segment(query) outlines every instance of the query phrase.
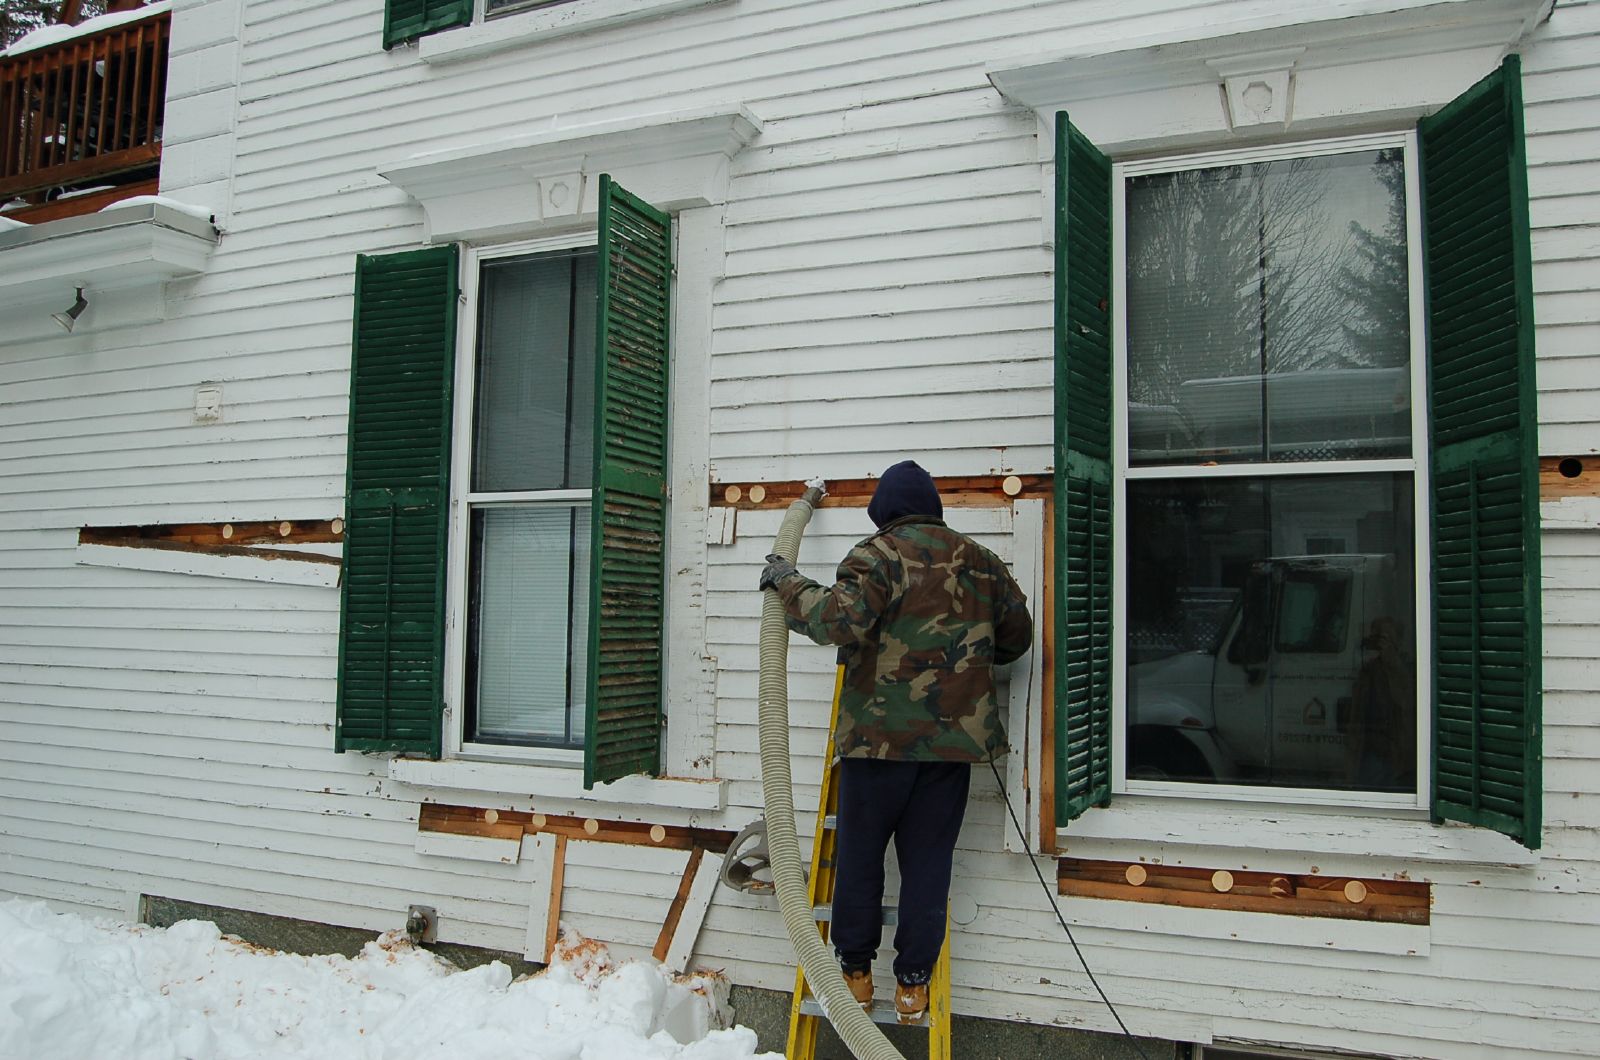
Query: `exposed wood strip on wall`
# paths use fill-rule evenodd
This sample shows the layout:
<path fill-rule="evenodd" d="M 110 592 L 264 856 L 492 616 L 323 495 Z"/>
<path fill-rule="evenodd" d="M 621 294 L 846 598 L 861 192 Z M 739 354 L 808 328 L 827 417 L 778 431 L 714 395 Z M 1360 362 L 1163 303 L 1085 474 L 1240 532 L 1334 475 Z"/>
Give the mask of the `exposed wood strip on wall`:
<path fill-rule="evenodd" d="M 79 544 L 87 543 L 149 547 L 188 545 L 203 546 L 239 546 L 261 544 L 337 543 L 343 540 L 344 521 L 339 518 L 330 519 L 168 524 L 133 526 L 85 526 L 79 530 Z"/>
<path fill-rule="evenodd" d="M 945 507 L 1004 507 L 1020 496 L 1033 499 L 1049 498 L 1052 478 L 1047 475 L 998 476 L 936 476 L 935 481 Z M 772 482 L 711 482 L 709 495 L 711 505 L 751 509 L 784 509 L 803 494 L 807 484 L 797 480 Z M 827 480 L 827 493 L 820 507 L 863 507 L 868 505 L 880 479 L 875 478 Z"/>
<path fill-rule="evenodd" d="M 732 831 L 675 825 L 652 824 L 504 810 L 498 811 L 429 803 L 420 808 L 418 830 L 499 838 L 519 838 L 524 835 L 551 834 L 580 840 L 688 850 L 698 847 L 718 853 L 725 852 L 735 835 Z"/>
<path fill-rule="evenodd" d="M 561 901 L 564 882 L 567 840 L 567 835 L 557 835 L 556 840 L 552 867 L 543 961 L 549 963 L 560 935 L 560 923 Z"/>
<path fill-rule="evenodd" d="M 1600 456 L 1590 455 L 1585 457 L 1576 456 L 1560 457 L 1542 457 L 1540 461 L 1540 496 L 1543 501 L 1560 500 L 1571 497 L 1600 497 Z"/>
<path fill-rule="evenodd" d="M 1156 865 L 1139 862 L 1094 861 L 1062 857 L 1058 862 L 1058 894 L 1082 897 L 1104 898 L 1188 907 L 1424 925 L 1430 922 L 1431 884 L 1403 880 L 1282 874 Z"/>

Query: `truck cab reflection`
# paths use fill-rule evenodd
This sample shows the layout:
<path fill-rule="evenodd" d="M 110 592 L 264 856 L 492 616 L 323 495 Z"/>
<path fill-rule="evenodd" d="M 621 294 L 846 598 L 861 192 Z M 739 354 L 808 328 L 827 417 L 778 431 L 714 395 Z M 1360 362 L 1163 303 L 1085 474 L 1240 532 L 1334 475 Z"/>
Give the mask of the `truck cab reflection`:
<path fill-rule="evenodd" d="M 1129 778 L 1384 792 L 1414 792 L 1417 746 L 1414 647 L 1400 616 L 1409 613 L 1409 586 L 1397 574 L 1393 555 L 1280 556 L 1253 563 L 1211 649 L 1185 652 L 1128 666 Z"/>

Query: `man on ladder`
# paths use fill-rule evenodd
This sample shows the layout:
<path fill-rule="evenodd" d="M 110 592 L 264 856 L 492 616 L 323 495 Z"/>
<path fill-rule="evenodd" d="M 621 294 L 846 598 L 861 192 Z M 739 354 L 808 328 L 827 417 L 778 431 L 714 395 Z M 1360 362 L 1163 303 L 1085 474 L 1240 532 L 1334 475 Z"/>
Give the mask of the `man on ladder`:
<path fill-rule="evenodd" d="M 789 627 L 820 644 L 838 644 L 843 668 L 834 751 L 840 759 L 836 873 L 830 937 L 853 996 L 870 1012 L 874 995 L 871 968 L 881 938 L 885 851 L 893 838 L 902 882 L 895 941 L 895 1010 L 901 1023 L 919 1022 L 927 1012 L 929 979 L 944 939 L 953 853 L 966 806 L 972 762 L 989 762 L 1007 750 L 995 699 L 994 667 L 1020 658 L 1031 644 L 1032 626 L 1024 595 L 1000 559 L 978 543 L 944 525 L 941 496 L 929 473 L 910 460 L 886 470 L 867 509 L 879 532 L 856 545 L 840 565 L 831 588 L 807 579 L 783 558 L 769 555 L 760 588 L 775 588 L 785 606 Z"/>

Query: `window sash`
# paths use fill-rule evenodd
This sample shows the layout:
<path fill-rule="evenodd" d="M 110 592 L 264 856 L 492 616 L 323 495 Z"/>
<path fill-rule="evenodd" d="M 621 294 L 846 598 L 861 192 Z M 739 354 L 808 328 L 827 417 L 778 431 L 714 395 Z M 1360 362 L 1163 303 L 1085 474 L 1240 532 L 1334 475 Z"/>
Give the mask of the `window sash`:
<path fill-rule="evenodd" d="M 442 746 L 445 757 L 574 767 L 582 765 L 583 749 L 515 744 L 491 744 L 468 741 L 466 730 L 467 607 L 470 588 L 470 519 L 473 508 L 547 502 L 569 504 L 591 499 L 592 489 L 575 489 L 478 493 L 471 490 L 473 415 L 478 362 L 477 327 L 481 265 L 490 260 L 596 246 L 599 234 L 593 229 L 560 236 L 487 248 L 464 248 L 462 290 L 465 301 L 458 315 L 456 380 L 450 527 L 449 608 L 445 678 L 445 717 Z"/>
<path fill-rule="evenodd" d="M 1432 659 L 1431 598 L 1431 538 L 1426 355 L 1426 310 L 1423 282 L 1423 236 L 1416 132 L 1406 131 L 1164 157 L 1114 165 L 1112 184 L 1112 303 L 1113 579 L 1112 622 L 1119 635 L 1113 638 L 1112 683 L 1112 790 L 1114 794 L 1199 798 L 1261 803 L 1427 810 L 1431 793 L 1432 674 L 1419 660 Z M 1127 482 L 1146 480 L 1381 472 L 1400 471 L 1412 474 L 1414 497 L 1415 613 L 1413 619 L 1417 665 L 1417 765 L 1415 794 L 1131 780 L 1127 776 L 1128 757 L 1127 592 Z M 1407 239 L 1412 447 L 1409 458 L 1345 461 L 1129 466 L 1126 182 L 1129 177 L 1237 164 L 1399 147 L 1404 155 Z"/>

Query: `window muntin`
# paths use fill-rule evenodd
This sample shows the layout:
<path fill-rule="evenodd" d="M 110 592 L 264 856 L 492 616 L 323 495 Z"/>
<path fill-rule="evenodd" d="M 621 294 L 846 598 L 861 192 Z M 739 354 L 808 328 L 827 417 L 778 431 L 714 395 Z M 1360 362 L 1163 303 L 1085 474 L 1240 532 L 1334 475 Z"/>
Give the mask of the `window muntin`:
<path fill-rule="evenodd" d="M 1291 157 L 1131 176 L 1126 183 L 1128 405 L 1129 461 L 1134 466 L 1406 457 L 1411 451 L 1405 176 L 1400 148 L 1379 148 L 1328 155 Z"/>
<path fill-rule="evenodd" d="M 1413 137 L 1399 134 L 1118 165 L 1114 185 L 1118 364 L 1116 603 L 1124 661 L 1114 675 L 1116 791 L 1372 805 L 1421 805 L 1428 786 L 1426 748 L 1415 704 L 1426 699 L 1429 675 L 1415 664 L 1430 651 L 1423 578 L 1427 569 L 1425 418 L 1410 396 L 1422 392 L 1420 246 Z M 1350 603 L 1283 597 L 1284 580 L 1299 581 L 1295 566 L 1312 562 L 1386 569 L 1405 587 L 1379 609 L 1359 591 L 1374 575 L 1352 573 Z M 1193 488 L 1246 505 L 1276 495 L 1275 515 L 1206 554 L 1204 505 L 1179 516 Z M 1316 190 L 1312 222 L 1277 217 L 1309 196 L 1288 194 L 1283 184 L 1299 174 Z M 1227 245 L 1219 263 L 1206 260 L 1206 232 L 1233 232 L 1249 246 Z M 1219 689 L 1219 676 L 1258 670 L 1263 688 Z M 1221 203 L 1240 213 L 1250 200 L 1257 205 L 1249 225 L 1207 215 Z M 1284 627 L 1313 602 L 1325 608 L 1315 630 Z M 1169 258 L 1153 252 L 1147 240 L 1163 240 Z M 1321 663 L 1321 688 L 1305 683 Z M 1188 311 L 1187 324 L 1158 319 Z M 1298 686 L 1298 717 L 1286 708 Z M 1264 693 L 1281 688 L 1278 706 Z M 1344 308 L 1330 317 L 1323 301 Z"/>
<path fill-rule="evenodd" d="M 461 670 L 463 747 L 528 746 L 568 752 L 584 748 L 588 654 L 597 254 L 593 245 L 479 258 L 471 410 L 470 485 L 464 496 L 465 574 L 464 641 Z"/>

